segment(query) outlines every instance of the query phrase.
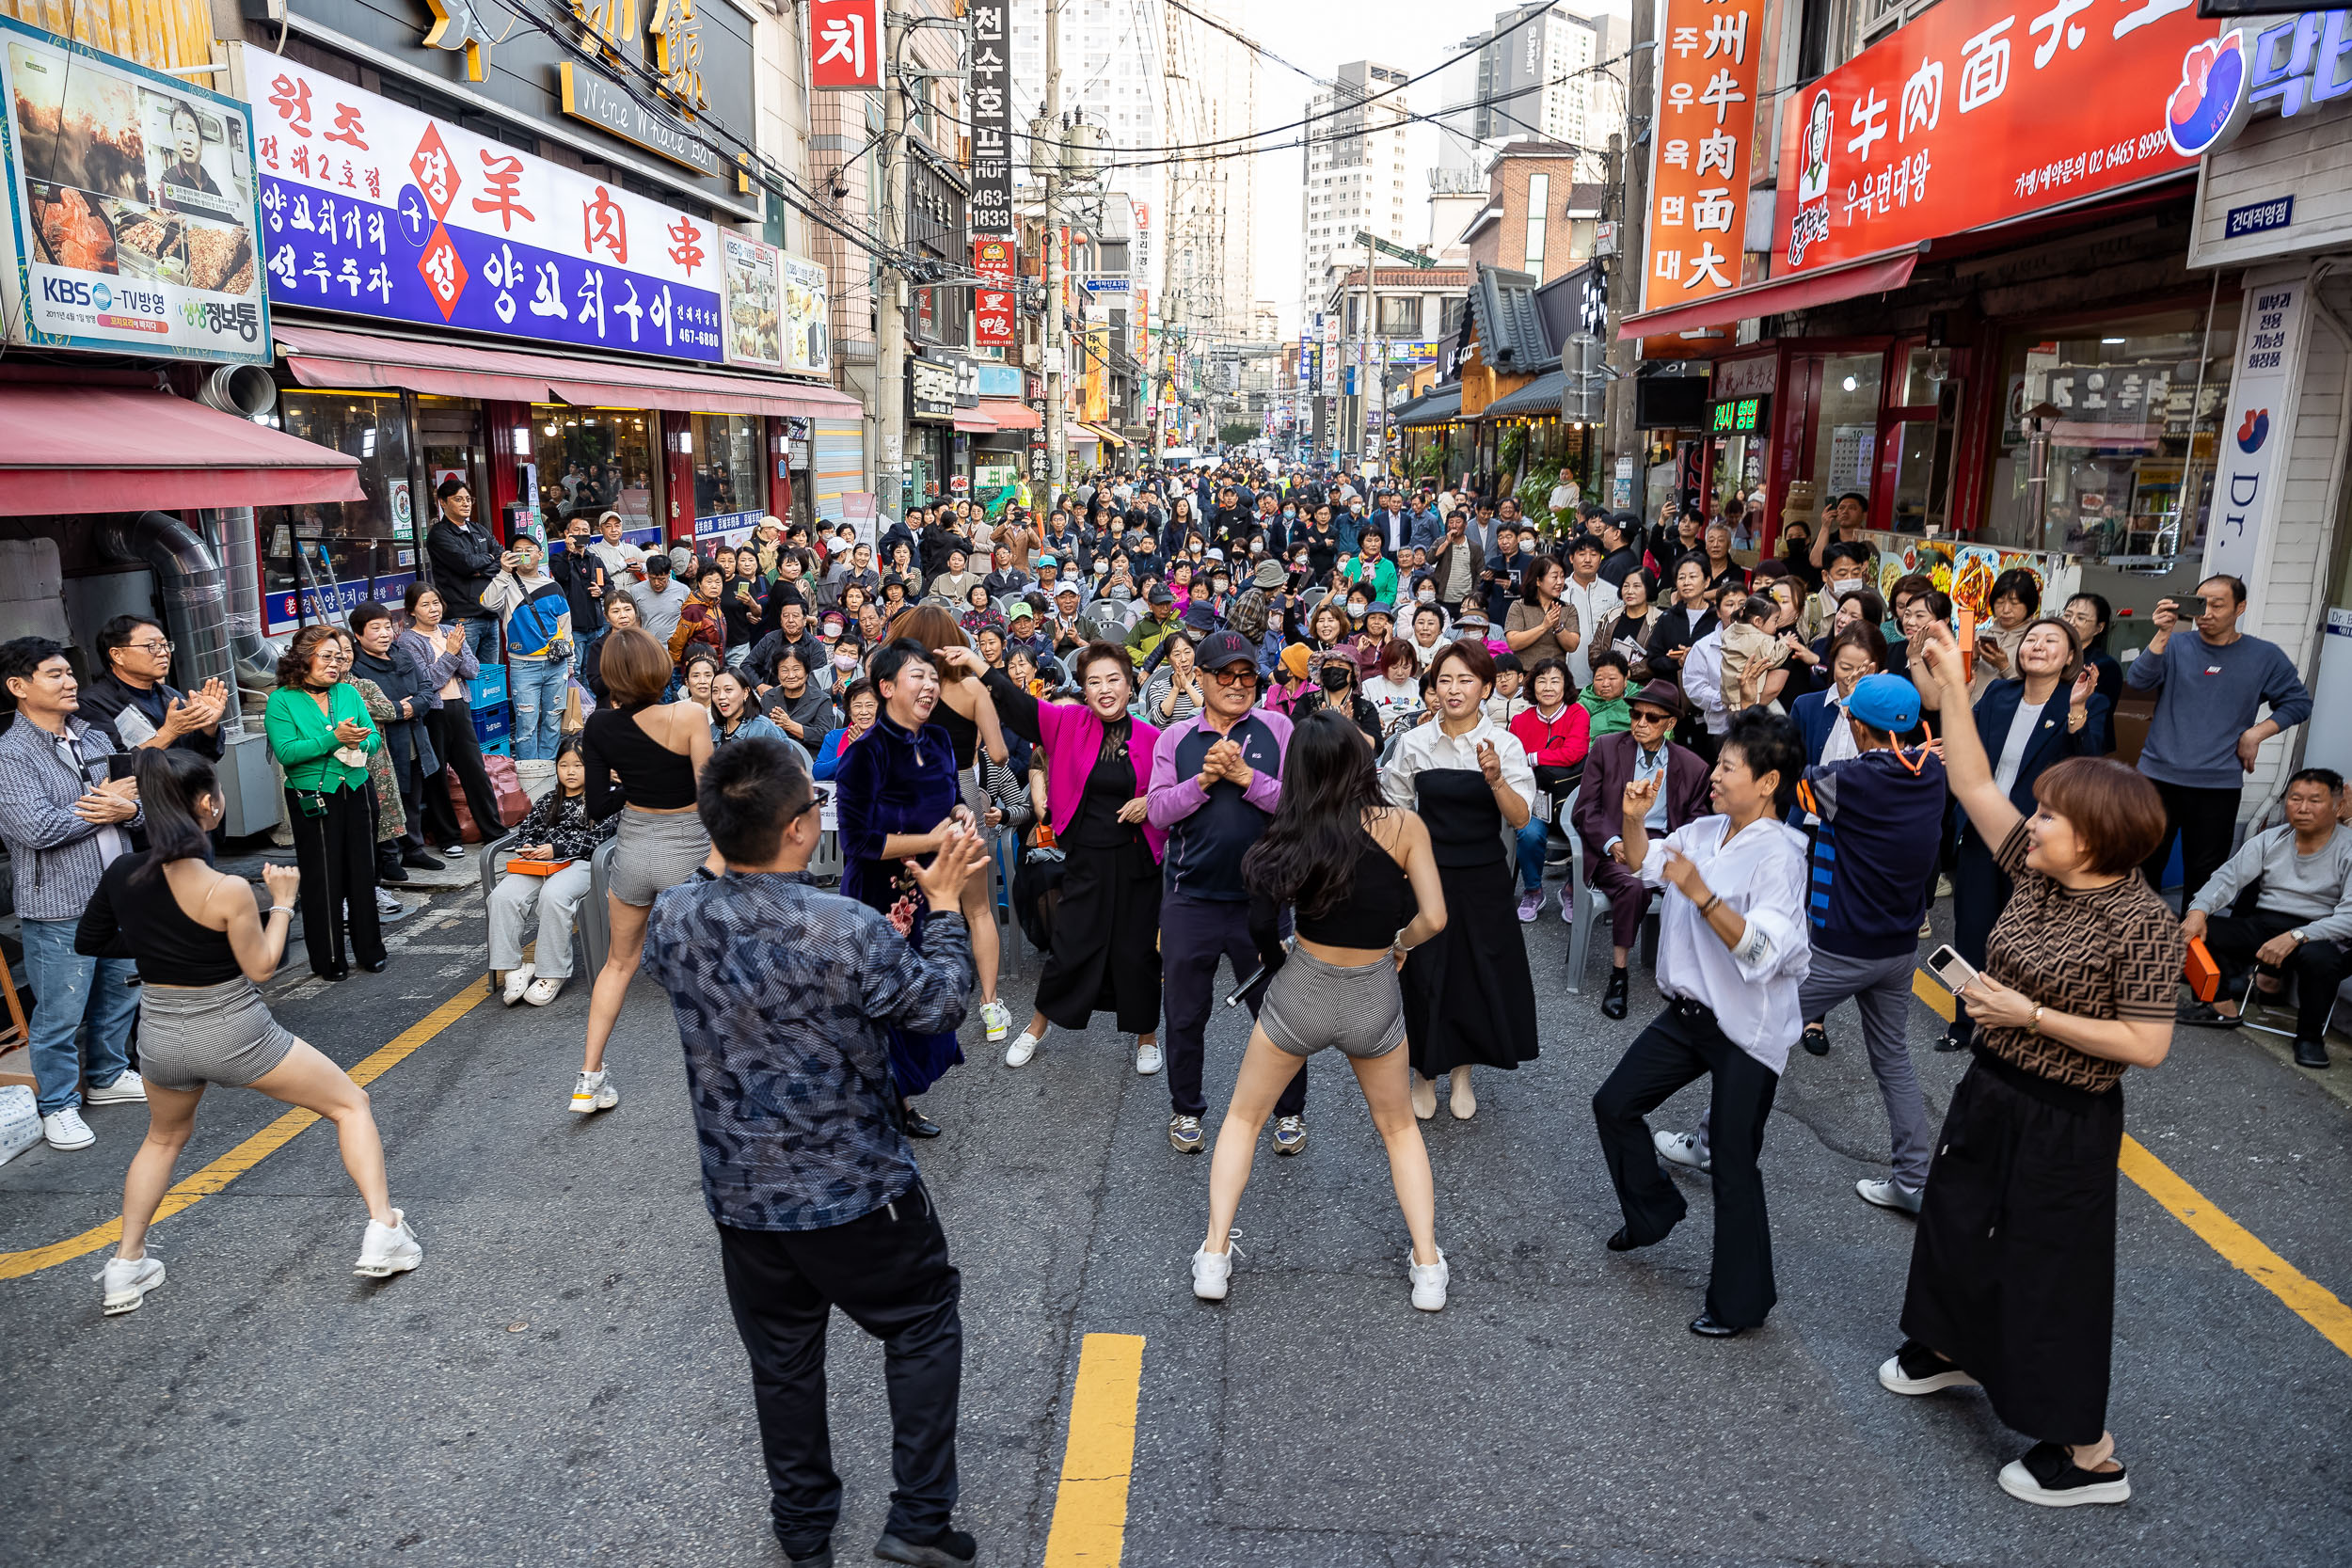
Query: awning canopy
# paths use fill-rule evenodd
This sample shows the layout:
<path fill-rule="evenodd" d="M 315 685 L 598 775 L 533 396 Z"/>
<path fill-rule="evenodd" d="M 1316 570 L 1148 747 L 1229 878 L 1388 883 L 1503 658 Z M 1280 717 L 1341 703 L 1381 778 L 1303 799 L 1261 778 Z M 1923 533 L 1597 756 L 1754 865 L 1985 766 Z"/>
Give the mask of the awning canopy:
<path fill-rule="evenodd" d="M 1460 416 L 1462 399 L 1461 389 L 1458 386 L 1446 391 L 1434 394 L 1399 419 L 1398 423 L 1406 427 L 1422 427 L 1447 424 Z"/>
<path fill-rule="evenodd" d="M 982 410 L 958 408 L 953 417 L 953 426 L 955 430 L 968 434 L 982 435 L 994 433 L 1000 426 Z"/>
<path fill-rule="evenodd" d="M 1804 309 L 1903 287 L 1909 280 L 1925 247 L 1914 246 L 1820 271 L 1801 273 L 1718 293 L 1701 301 L 1627 317 L 1620 325 L 1619 341 L 1724 325 L 1742 320 Z"/>
<path fill-rule="evenodd" d="M 1536 378 L 1534 382 L 1488 404 L 1482 417 L 1558 415 L 1562 407 L 1565 389 L 1565 371 L 1555 369 Z"/>
<path fill-rule="evenodd" d="M 1105 427 L 1079 421 L 1079 428 L 1089 432 L 1104 441 L 1117 447 L 1124 447 L 1127 443 L 1126 439 Z"/>
<path fill-rule="evenodd" d="M 814 417 L 860 412 L 860 403 L 824 385 L 673 366 L 599 360 L 326 328 L 275 322 L 271 332 L 297 381 L 305 387 L 404 389 L 433 395 L 528 403 L 564 402 L 579 405 L 703 413 Z"/>
<path fill-rule="evenodd" d="M 283 505 L 366 500 L 358 474 L 359 460 L 183 398 L 127 387 L 0 383 L 0 516 Z"/>
<path fill-rule="evenodd" d="M 978 405 L 978 412 L 992 420 L 998 431 L 1030 430 L 1041 428 L 1042 420 L 1039 412 L 1028 404 L 1013 400 L 982 398 Z"/>

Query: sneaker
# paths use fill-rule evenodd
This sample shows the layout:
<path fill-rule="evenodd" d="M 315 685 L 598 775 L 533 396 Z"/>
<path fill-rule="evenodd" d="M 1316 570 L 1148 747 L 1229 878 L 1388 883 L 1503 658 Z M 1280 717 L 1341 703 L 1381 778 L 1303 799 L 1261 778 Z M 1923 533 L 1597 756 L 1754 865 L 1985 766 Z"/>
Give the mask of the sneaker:
<path fill-rule="evenodd" d="M 608 1071 L 600 1070 L 596 1072 L 582 1071 L 578 1077 L 570 1101 L 570 1108 L 574 1113 L 585 1114 L 611 1109 L 618 1103 L 617 1086 L 611 1079 Z"/>
<path fill-rule="evenodd" d="M 379 887 L 373 891 L 379 922 L 385 924 L 396 923 L 409 912 L 409 907 L 389 890 Z"/>
<path fill-rule="evenodd" d="M 454 843 L 438 847 L 436 852 L 447 860 L 458 860 L 466 858 L 469 848 L 462 843 Z"/>
<path fill-rule="evenodd" d="M 1427 1265 L 1408 1261 L 1408 1275 L 1411 1287 L 1411 1304 L 1417 1309 L 1432 1313 L 1440 1310 L 1446 1306 L 1449 1270 L 1441 1249 L 1438 1262 Z"/>
<path fill-rule="evenodd" d="M 1889 1391 L 1907 1396 L 1920 1396 L 1947 1388 L 1980 1386 L 1976 1379 L 1931 1349 L 1914 1340 L 1906 1340 L 1896 1354 L 1888 1358 L 1878 1370 L 1879 1382 Z"/>
<path fill-rule="evenodd" d="M 874 1547 L 875 1557 L 890 1561 L 914 1565 L 917 1568 L 968 1568 L 977 1559 L 977 1542 L 970 1532 L 952 1529 L 944 1530 L 931 1544 L 918 1544 L 888 1531 L 880 1536 Z"/>
<path fill-rule="evenodd" d="M 1915 1215 L 1920 1213 L 1923 1200 L 1923 1189 L 1910 1187 L 1890 1179 L 1861 1179 L 1856 1183 L 1856 1191 L 1863 1200 L 1874 1206 Z"/>
<path fill-rule="evenodd" d="M 1677 1133 L 1661 1130 L 1653 1132 L 1653 1141 L 1659 1156 L 1672 1163 L 1702 1173 L 1711 1173 L 1711 1160 L 1695 1133 Z"/>
<path fill-rule="evenodd" d="M 1302 1152 L 1307 1145 L 1307 1130 L 1303 1116 L 1284 1116 L 1277 1118 L 1274 1134 L 1274 1147 L 1278 1155 L 1295 1156 Z"/>
<path fill-rule="evenodd" d="M 80 1149 L 91 1146 L 95 1141 L 94 1134 L 81 1116 L 78 1107 L 69 1106 L 59 1111 L 42 1116 L 40 1119 L 43 1135 L 49 1147 L 63 1150 Z"/>
<path fill-rule="evenodd" d="M 1574 886 L 1572 880 L 1562 886 L 1559 899 L 1561 917 L 1564 923 L 1572 925 L 1576 917 Z"/>
<path fill-rule="evenodd" d="M 1136 1048 L 1134 1061 L 1135 1070 L 1139 1075 L 1148 1076 L 1154 1075 L 1161 1071 L 1164 1058 L 1161 1046 L 1156 1042 L 1145 1042 L 1139 1039 Z"/>
<path fill-rule="evenodd" d="M 1539 913 L 1543 896 L 1540 889 L 1523 891 L 1517 906 L 1518 920 L 1521 923 L 1533 923 Z"/>
<path fill-rule="evenodd" d="M 126 1069 L 113 1082 L 103 1086 L 93 1086 L 84 1091 L 84 1104 L 94 1105 L 122 1102 L 145 1102 L 148 1098 L 142 1078 L 135 1069 Z"/>
<path fill-rule="evenodd" d="M 534 978 L 523 995 L 523 1001 L 533 1006 L 543 1006 L 548 1005 L 559 994 L 564 983 L 564 977 L 543 976 Z"/>
<path fill-rule="evenodd" d="M 1008 1047 L 1003 1057 L 1004 1065 L 1009 1069 L 1018 1069 L 1026 1065 L 1034 1056 L 1041 1042 L 1039 1037 L 1025 1030 Z"/>
<path fill-rule="evenodd" d="M 2125 1469 L 2120 1465 L 2113 1472 L 2085 1471 L 2074 1465 L 2065 1446 L 2040 1442 L 2020 1458 L 2005 1465 L 1997 1478 L 2002 1490 L 2011 1497 L 2045 1507 L 2068 1507 L 2088 1504 L 2119 1504 L 2129 1500 L 2131 1489 Z"/>
<path fill-rule="evenodd" d="M 94 1278 L 103 1285 L 103 1311 L 104 1315 L 119 1315 L 135 1310 L 142 1305 L 144 1294 L 165 1282 L 166 1272 L 161 1260 L 150 1255 L 135 1260 L 111 1259 Z"/>
<path fill-rule="evenodd" d="M 405 1221 L 402 1211 L 394 1210 L 393 1223 L 388 1227 L 370 1220 L 364 1233 L 362 1250 L 355 1264 L 355 1273 L 360 1276 L 380 1278 L 415 1269 L 422 1259 L 421 1246 Z"/>
<path fill-rule="evenodd" d="M 430 871 L 438 871 L 446 869 L 445 863 L 419 849 L 405 852 L 401 857 L 400 863 L 402 866 Z"/>
<path fill-rule="evenodd" d="M 1168 1139 L 1171 1147 L 1179 1152 L 1197 1153 L 1204 1147 L 1200 1117 L 1197 1116 L 1177 1115 L 1171 1117 L 1168 1127 Z"/>
<path fill-rule="evenodd" d="M 1224 1254 L 1200 1250 L 1193 1255 L 1191 1266 L 1193 1290 L 1197 1298 L 1208 1301 L 1223 1301 L 1227 1297 L 1233 1260 L 1239 1251 L 1232 1243 L 1238 1240 L 1238 1231 L 1229 1232 L 1229 1248 Z"/>
<path fill-rule="evenodd" d="M 1009 1011 L 1001 1001 L 986 1001 L 981 1004 L 980 1014 L 984 1026 L 985 1037 L 990 1043 L 1004 1039 L 1011 1028 L 1011 1017 Z"/>
<path fill-rule="evenodd" d="M 524 963 L 510 971 L 501 993 L 502 1003 L 509 1007 L 517 1005 L 535 977 L 534 965 Z"/>

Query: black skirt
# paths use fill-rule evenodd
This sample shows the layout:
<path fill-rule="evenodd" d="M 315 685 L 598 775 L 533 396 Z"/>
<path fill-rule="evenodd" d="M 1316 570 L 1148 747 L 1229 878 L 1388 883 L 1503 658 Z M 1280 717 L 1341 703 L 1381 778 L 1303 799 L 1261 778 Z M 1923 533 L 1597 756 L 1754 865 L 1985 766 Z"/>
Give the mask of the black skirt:
<path fill-rule="evenodd" d="M 1035 1006 L 1054 1026 L 1083 1031 L 1095 1011 L 1114 1012 L 1120 1031 L 1140 1035 L 1157 1029 L 1161 999 L 1161 964 L 1158 944 L 1162 876 L 1148 846 L 1139 836 L 1119 848 L 1090 847 L 1065 841 L 1058 903 L 1053 917 L 1053 947 L 1036 990 Z"/>
<path fill-rule="evenodd" d="M 1446 927 L 1408 957 L 1402 976 L 1410 1063 L 1417 1072 L 1431 1079 L 1464 1066 L 1511 1069 L 1538 1055 L 1534 996 L 1522 929 L 1517 918 L 1514 879 L 1500 838 L 1502 819 L 1483 776 L 1475 769 L 1424 769 L 1417 775 L 1417 805 L 1430 832 L 1446 909 Z"/>
<path fill-rule="evenodd" d="M 2003 1424 L 2038 1440 L 2074 1445 L 2094 1444 L 2106 1429 L 2112 1339 L 2119 1153 L 2124 1126 L 2122 1086 L 2097 1094 L 2057 1085 L 1979 1050 L 1956 1091 L 1937 1145 L 1916 1231 L 1901 1322 L 1902 1332 L 1951 1360 L 1979 1382 Z"/>

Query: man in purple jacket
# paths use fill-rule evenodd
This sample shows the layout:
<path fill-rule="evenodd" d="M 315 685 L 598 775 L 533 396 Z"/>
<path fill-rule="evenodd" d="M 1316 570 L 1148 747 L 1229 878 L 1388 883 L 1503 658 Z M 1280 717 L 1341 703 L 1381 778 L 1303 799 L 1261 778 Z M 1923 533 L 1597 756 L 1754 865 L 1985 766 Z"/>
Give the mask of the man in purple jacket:
<path fill-rule="evenodd" d="M 1279 806 L 1279 770 L 1292 728 L 1287 716 L 1254 706 L 1259 686 L 1256 653 L 1247 639 L 1227 630 L 1204 638 L 1197 655 L 1204 702 L 1201 713 L 1163 732 L 1155 748 L 1147 803 L 1148 821 L 1169 835 L 1163 863 L 1165 884 L 1161 911 L 1161 948 L 1167 1030 L 1167 1067 L 1172 1111 L 1168 1140 L 1179 1152 L 1198 1152 L 1202 1147 L 1204 1032 L 1213 1009 L 1218 958 L 1229 958 L 1238 981 L 1259 968 L 1259 947 L 1249 929 L 1250 896 L 1241 878 L 1242 860 Z M 1276 1105 L 1276 1152 L 1293 1156 L 1304 1149 L 1305 1059 Z"/>

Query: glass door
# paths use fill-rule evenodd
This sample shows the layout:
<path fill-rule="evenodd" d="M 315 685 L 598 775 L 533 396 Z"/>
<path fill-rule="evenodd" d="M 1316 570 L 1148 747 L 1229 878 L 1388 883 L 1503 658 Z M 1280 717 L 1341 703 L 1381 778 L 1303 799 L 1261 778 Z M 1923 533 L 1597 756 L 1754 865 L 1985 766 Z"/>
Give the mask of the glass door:
<path fill-rule="evenodd" d="M 1904 372 L 1893 396 L 1898 400 L 1881 418 L 1879 487 L 1888 499 L 1881 516 L 1891 531 L 1907 534 L 1937 534 L 1948 532 L 1958 413 L 1962 403 L 1963 382 L 1954 372 L 1954 350 L 1914 345 L 1900 355 Z"/>

